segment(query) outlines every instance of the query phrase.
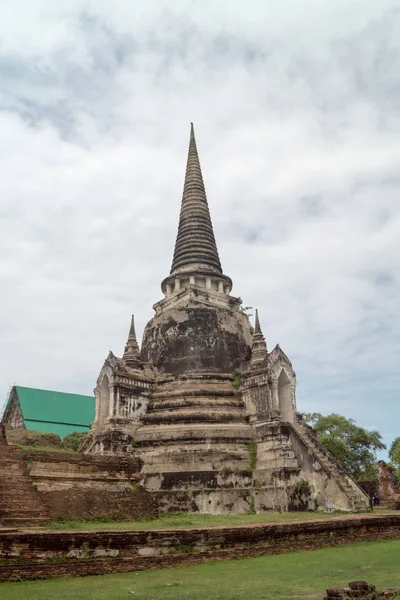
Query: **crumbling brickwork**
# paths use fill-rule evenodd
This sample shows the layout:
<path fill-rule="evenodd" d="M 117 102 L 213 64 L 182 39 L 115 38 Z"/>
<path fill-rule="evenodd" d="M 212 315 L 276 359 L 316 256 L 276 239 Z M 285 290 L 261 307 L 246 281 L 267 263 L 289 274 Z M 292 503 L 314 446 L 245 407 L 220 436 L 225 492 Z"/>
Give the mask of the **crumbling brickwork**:
<path fill-rule="evenodd" d="M 128 456 L 95 456 L 79 454 L 30 450 L 21 450 L 14 446 L 3 444 L 0 448 L 0 522 L 3 526 L 43 525 L 51 520 L 70 519 L 81 519 L 89 517 L 103 517 L 111 519 L 133 519 L 157 516 L 158 511 L 150 493 L 138 484 L 141 463 L 139 459 Z"/>
<path fill-rule="evenodd" d="M 377 464 L 378 476 L 378 487 L 377 494 L 379 498 L 380 506 L 391 509 L 400 509 L 400 484 L 398 480 L 394 469 L 383 461 L 379 461 Z"/>
<path fill-rule="evenodd" d="M 224 527 L 178 530 L 76 532 L 20 532 L 0 533 L 0 581 L 20 579 L 33 579 L 74 575 L 104 574 L 199 563 L 215 560 L 256 556 L 301 550 L 308 550 L 362 541 L 374 541 L 380 539 L 400 539 L 400 517 L 395 516 L 336 518 L 328 521 L 276 524 L 240 527 Z"/>
<path fill-rule="evenodd" d="M 52 520 L 69 519 L 82 519 L 88 517 L 104 517 L 112 519 L 136 519 L 156 516 L 158 512 L 150 493 L 141 487 L 138 483 L 141 460 L 128 455 L 122 456 L 97 456 L 54 452 L 26 451 L 22 453 L 27 465 L 31 479 L 47 509 L 48 515 Z"/>
<path fill-rule="evenodd" d="M 310 510 L 319 506 L 351 511 L 369 508 L 368 497 L 310 437 L 296 416 L 296 375 L 289 359 L 278 345 L 269 352 L 257 312 L 254 331 L 240 297 L 231 296 L 232 281 L 222 270 L 212 224 L 194 133 L 192 125 L 178 231 L 170 274 L 160 283 L 164 298 L 154 304 L 155 315 L 146 325 L 140 350 L 132 320 L 124 355 L 120 359 L 110 352 L 103 365 L 96 384 L 96 417 L 83 449 L 87 453 L 110 454 L 134 453 L 142 458 L 141 483 L 152 495 L 162 511 L 202 512 L 215 514 L 244 513 L 250 510 Z"/>

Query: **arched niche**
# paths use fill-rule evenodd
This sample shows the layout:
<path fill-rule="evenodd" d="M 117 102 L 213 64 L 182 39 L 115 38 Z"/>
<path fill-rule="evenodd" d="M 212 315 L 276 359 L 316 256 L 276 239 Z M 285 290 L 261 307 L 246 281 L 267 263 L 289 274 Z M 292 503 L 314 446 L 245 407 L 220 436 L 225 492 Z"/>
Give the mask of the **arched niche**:
<path fill-rule="evenodd" d="M 282 369 L 279 376 L 278 381 L 278 391 L 279 409 L 281 413 L 281 417 L 282 421 L 289 422 L 294 422 L 294 411 L 292 399 L 292 393 L 291 384 L 289 379 L 284 369 Z"/>
<path fill-rule="evenodd" d="M 101 430 L 104 426 L 105 421 L 109 415 L 110 399 L 109 379 L 106 374 L 102 380 L 101 384 L 98 389 L 99 389 L 98 404 L 97 424 L 97 428 Z"/>

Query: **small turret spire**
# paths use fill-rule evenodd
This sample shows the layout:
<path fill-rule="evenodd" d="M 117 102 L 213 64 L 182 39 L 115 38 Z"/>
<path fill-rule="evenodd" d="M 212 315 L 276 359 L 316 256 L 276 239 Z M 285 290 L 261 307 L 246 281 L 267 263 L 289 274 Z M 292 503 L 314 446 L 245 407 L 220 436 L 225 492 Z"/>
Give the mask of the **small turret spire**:
<path fill-rule="evenodd" d="M 179 226 L 171 270 L 171 274 L 193 270 L 193 268 L 214 273 L 222 274 L 222 270 L 212 225 L 196 143 L 193 124 L 191 122 L 190 139 L 187 163 L 181 207 Z"/>
<path fill-rule="evenodd" d="M 132 315 L 131 324 L 128 339 L 125 348 L 123 359 L 128 366 L 134 368 L 140 367 L 142 363 L 140 359 L 139 347 L 136 336 L 134 320 L 134 315 Z"/>
<path fill-rule="evenodd" d="M 267 345 L 261 329 L 258 312 L 256 308 L 255 319 L 255 323 L 253 341 L 252 347 L 251 364 L 252 367 L 255 368 L 259 367 L 264 361 L 267 355 Z"/>
<path fill-rule="evenodd" d="M 255 321 L 254 334 L 262 333 L 261 330 L 259 318 L 258 311 L 258 309 L 256 309 L 255 312 Z"/>

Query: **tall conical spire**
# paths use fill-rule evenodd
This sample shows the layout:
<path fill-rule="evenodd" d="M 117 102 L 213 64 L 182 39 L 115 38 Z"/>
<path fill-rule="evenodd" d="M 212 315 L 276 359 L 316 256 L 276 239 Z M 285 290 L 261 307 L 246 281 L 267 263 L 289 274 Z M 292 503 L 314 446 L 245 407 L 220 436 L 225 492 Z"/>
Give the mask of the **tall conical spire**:
<path fill-rule="evenodd" d="M 178 232 L 171 270 L 171 274 L 197 269 L 222 274 L 222 270 L 214 235 L 196 144 L 193 123 L 191 127 L 189 148 Z"/>
<path fill-rule="evenodd" d="M 252 347 L 251 364 L 252 367 L 256 368 L 262 365 L 267 355 L 267 347 L 265 339 L 262 333 L 259 318 L 258 311 L 256 308 L 255 319 L 255 323 L 253 341 Z"/>
<path fill-rule="evenodd" d="M 127 365 L 133 368 L 136 367 L 140 367 L 142 363 L 140 359 L 139 347 L 136 336 L 134 320 L 134 315 L 132 315 L 131 324 L 128 339 L 125 348 L 123 359 Z"/>

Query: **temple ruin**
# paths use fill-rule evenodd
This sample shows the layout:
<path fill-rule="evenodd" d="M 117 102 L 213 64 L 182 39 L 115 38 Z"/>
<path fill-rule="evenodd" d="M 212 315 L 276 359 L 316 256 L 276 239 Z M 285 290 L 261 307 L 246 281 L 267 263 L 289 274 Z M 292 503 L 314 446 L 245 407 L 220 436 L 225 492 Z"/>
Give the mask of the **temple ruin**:
<path fill-rule="evenodd" d="M 290 361 L 278 345 L 269 352 L 257 312 L 253 329 L 240 298 L 231 295 L 232 280 L 223 272 L 215 239 L 192 124 L 178 231 L 170 274 L 161 283 L 163 298 L 154 305 L 155 315 L 146 325 L 140 349 L 137 341 L 133 317 L 124 353 L 120 359 L 110 352 L 100 372 L 95 390 L 97 414 L 82 448 L 86 454 L 132 454 L 141 461 L 140 485 L 150 492 L 161 511 L 178 511 L 218 513 L 276 510 L 313 510 L 317 508 L 360 510 L 369 508 L 369 498 L 319 443 L 311 429 L 303 423 L 296 409 L 296 376 Z"/>

